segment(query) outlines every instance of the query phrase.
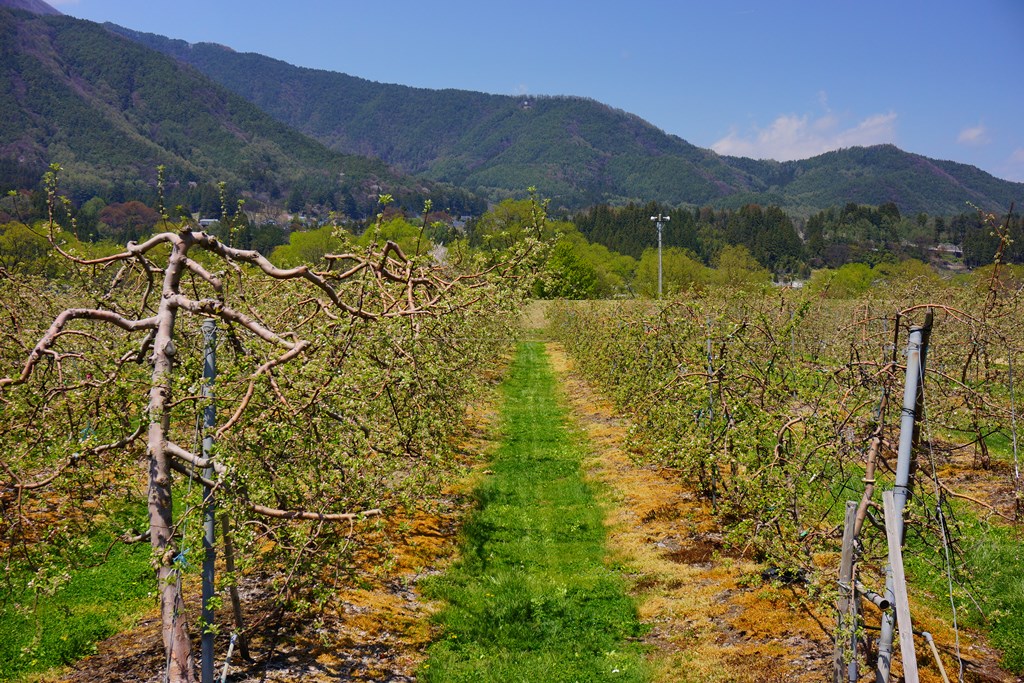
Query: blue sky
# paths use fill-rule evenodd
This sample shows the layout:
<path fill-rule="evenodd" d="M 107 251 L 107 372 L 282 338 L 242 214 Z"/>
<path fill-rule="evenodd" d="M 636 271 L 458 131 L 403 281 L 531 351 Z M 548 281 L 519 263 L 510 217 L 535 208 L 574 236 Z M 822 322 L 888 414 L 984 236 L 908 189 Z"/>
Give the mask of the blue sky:
<path fill-rule="evenodd" d="M 233 0 L 48 0 L 65 14 L 187 40 L 217 42 L 241 51 L 257 52 L 298 65 L 342 72 L 376 81 L 439 89 L 452 88 L 506 94 L 585 96 L 638 115 L 665 131 L 724 154 L 783 160 L 805 158 L 834 148 L 890 142 L 910 152 L 972 164 L 999 177 L 1024 182 L 1024 0 L 821 0 L 591 1 L 523 0 L 514 3 L 456 0 L 370 2 L 294 0 L 270 3 Z"/>

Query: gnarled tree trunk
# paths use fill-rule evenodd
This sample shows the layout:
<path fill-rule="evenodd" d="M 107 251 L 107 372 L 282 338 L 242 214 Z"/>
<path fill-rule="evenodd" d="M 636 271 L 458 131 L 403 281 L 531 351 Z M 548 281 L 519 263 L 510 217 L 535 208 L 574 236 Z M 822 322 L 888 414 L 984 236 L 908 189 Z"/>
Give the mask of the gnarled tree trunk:
<path fill-rule="evenodd" d="M 169 405 L 171 389 L 170 379 L 174 357 L 173 337 L 177 308 L 175 300 L 189 241 L 173 241 L 172 253 L 165 272 L 151 359 L 153 366 L 148 408 L 150 423 L 148 433 L 149 479 L 148 488 L 148 508 L 150 537 L 159 590 L 163 641 L 167 658 L 167 678 L 172 683 L 191 683 L 196 679 L 178 568 L 174 565 L 178 550 L 174 541 L 172 482 L 170 455 L 165 448 L 170 425 Z"/>

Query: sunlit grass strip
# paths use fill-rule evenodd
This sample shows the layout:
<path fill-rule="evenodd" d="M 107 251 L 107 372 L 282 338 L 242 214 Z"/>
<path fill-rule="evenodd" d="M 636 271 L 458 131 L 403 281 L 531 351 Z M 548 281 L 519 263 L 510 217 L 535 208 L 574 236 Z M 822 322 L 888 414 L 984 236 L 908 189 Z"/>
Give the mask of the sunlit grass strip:
<path fill-rule="evenodd" d="M 114 546 L 106 559 L 95 566 L 69 566 L 53 575 L 38 575 L 30 588 L 0 588 L 0 681 L 16 680 L 28 674 L 71 663 L 94 652 L 97 642 L 129 626 L 133 618 L 153 607 L 149 544 L 127 546 L 119 544 Z M 99 533 L 86 554 L 99 562 L 111 539 Z"/>
<path fill-rule="evenodd" d="M 430 648 L 429 659 L 421 668 L 418 675 L 424 681 L 646 681 L 640 647 L 631 641 L 643 630 L 620 576 L 605 561 L 605 528 L 591 487 L 582 480 L 581 463 L 586 448 L 582 438 L 568 430 L 564 411 L 555 400 L 555 381 L 540 343 L 522 344 L 504 388 L 503 424 L 505 437 L 491 466 L 492 473 L 477 491 L 478 509 L 465 524 L 461 559 L 444 575 L 429 584 L 427 592 L 449 603 L 441 615 L 444 636 Z"/>
<path fill-rule="evenodd" d="M 1015 528 L 981 522 L 975 510 L 963 505 L 953 504 L 957 520 L 955 536 L 960 551 L 952 555 L 956 571 L 953 598 L 957 606 L 960 625 L 987 630 L 991 641 L 1003 654 L 1001 665 L 1017 674 L 1024 673 L 1024 576 L 1020 571 L 1024 558 L 1024 550 L 1019 533 Z M 922 587 L 929 601 L 940 614 L 944 614 L 952 626 L 952 610 L 949 600 L 946 570 L 941 546 L 924 544 L 917 537 L 908 537 L 907 568 L 911 583 Z M 964 657 L 970 659 L 972 654 L 964 651 Z"/>

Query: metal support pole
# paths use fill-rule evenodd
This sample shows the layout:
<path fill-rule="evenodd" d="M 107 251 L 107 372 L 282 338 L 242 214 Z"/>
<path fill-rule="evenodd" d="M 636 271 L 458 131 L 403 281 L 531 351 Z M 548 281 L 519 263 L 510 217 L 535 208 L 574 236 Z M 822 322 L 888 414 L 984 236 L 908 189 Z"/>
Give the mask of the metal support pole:
<path fill-rule="evenodd" d="M 854 580 L 855 541 L 854 530 L 858 503 L 854 501 L 846 501 L 846 508 L 839 575 L 840 596 L 837 602 L 838 621 L 833 660 L 833 683 L 841 683 L 845 680 L 856 682 L 858 678 L 856 651 L 856 596 Z"/>
<path fill-rule="evenodd" d="M 202 570 L 202 596 L 201 679 L 202 683 L 214 683 L 214 614 L 212 603 L 215 593 L 214 573 L 216 556 L 215 549 L 215 533 L 216 511 L 212 488 L 204 483 L 203 495 L 204 505 L 204 556 Z M 204 357 L 202 394 L 206 402 L 203 423 L 202 457 L 207 460 L 212 456 L 213 440 L 212 429 L 215 425 L 216 415 L 214 400 L 214 383 L 216 376 L 216 320 L 207 318 L 202 325 L 204 340 Z M 212 466 L 203 470 L 203 478 L 210 482 L 215 476 Z"/>
<path fill-rule="evenodd" d="M 913 326 L 910 331 L 907 349 L 906 374 L 895 480 L 893 494 L 895 516 L 893 522 L 897 537 L 901 546 L 904 533 L 903 513 L 909 494 L 912 453 L 919 397 L 919 388 L 924 369 L 923 345 L 927 329 Z M 892 658 L 896 616 L 893 612 L 886 612 L 882 614 L 881 630 L 878 643 L 878 657 L 876 671 L 876 683 L 889 683 Z M 894 582 L 891 567 L 887 565 L 885 599 L 891 603 L 895 603 Z"/>
<path fill-rule="evenodd" d="M 710 437 L 714 431 L 714 366 L 713 343 L 713 322 L 710 316 L 707 320 L 707 388 L 709 392 L 707 414 L 705 423 Z M 715 459 L 712 457 L 710 468 L 712 507 L 717 513 L 717 475 L 718 469 Z"/>
<path fill-rule="evenodd" d="M 662 298 L 663 294 L 663 279 L 662 256 L 662 235 L 664 222 L 670 221 L 670 216 L 659 214 L 656 216 L 652 216 L 651 220 L 656 222 L 658 238 L 658 299 Z"/>
<path fill-rule="evenodd" d="M 662 222 L 657 222 L 658 234 L 658 294 L 659 300 L 663 295 L 663 272 L 662 249 Z"/>
<path fill-rule="evenodd" d="M 891 608 L 891 604 L 881 595 L 868 589 L 856 580 L 855 587 L 857 596 L 867 600 L 876 606 L 881 612 Z"/>

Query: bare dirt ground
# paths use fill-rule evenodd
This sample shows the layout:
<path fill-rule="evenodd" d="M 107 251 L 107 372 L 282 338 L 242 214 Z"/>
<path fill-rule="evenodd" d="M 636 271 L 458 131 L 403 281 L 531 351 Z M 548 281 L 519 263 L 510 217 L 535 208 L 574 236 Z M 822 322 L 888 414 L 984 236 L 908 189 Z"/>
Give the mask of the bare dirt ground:
<path fill-rule="evenodd" d="M 391 551 L 393 566 L 387 573 L 380 572 L 372 557 L 364 556 L 365 565 L 357 571 L 357 586 L 341 591 L 325 613 L 323 626 L 316 629 L 294 618 L 276 617 L 267 596 L 251 593 L 244 596 L 247 619 L 263 619 L 251 639 L 250 649 L 255 661 L 245 662 L 235 649 L 228 680 L 235 682 L 278 681 L 343 681 L 406 682 L 415 680 L 415 671 L 435 633 L 429 618 L 437 607 L 421 599 L 415 588 L 419 578 L 438 572 L 454 551 L 457 525 L 462 510 L 455 506 L 441 515 L 415 515 L 398 522 L 406 528 L 402 544 Z M 162 681 L 163 655 L 157 612 L 142 619 L 136 627 L 99 643 L 99 653 L 77 663 L 73 668 L 43 676 L 39 681 L 78 683 L 97 681 L 155 682 Z M 228 644 L 226 638 L 217 638 L 217 681 L 220 677 Z"/>

